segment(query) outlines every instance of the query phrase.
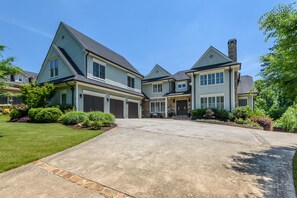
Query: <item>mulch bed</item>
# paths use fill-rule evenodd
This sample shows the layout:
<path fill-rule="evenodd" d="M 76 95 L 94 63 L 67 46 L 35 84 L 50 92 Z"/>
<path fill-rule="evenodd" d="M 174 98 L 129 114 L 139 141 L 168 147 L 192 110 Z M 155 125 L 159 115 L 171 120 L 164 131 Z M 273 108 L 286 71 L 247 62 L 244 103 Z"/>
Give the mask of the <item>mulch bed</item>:
<path fill-rule="evenodd" d="M 79 125 L 64 125 L 75 129 L 86 130 L 95 130 L 90 127 L 83 127 Z M 102 128 L 98 130 L 102 130 L 104 132 L 108 131 L 118 126 L 115 124 L 110 125 L 112 126 L 104 127 L 100 127 Z"/>

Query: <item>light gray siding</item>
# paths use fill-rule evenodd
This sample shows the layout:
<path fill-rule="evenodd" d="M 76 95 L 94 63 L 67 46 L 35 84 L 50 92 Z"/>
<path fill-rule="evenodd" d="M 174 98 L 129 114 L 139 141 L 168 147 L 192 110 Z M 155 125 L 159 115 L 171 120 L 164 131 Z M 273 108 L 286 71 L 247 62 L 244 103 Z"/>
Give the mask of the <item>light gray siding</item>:
<path fill-rule="evenodd" d="M 200 109 L 201 107 L 201 97 L 208 96 L 224 96 L 224 109 L 229 110 L 230 110 L 230 85 L 229 80 L 230 76 L 229 74 L 229 70 L 224 70 L 224 83 L 222 84 L 209 85 L 205 86 L 200 86 L 200 74 L 196 74 L 195 77 L 195 109 Z M 232 86 L 231 88 L 231 98 L 232 96 Z M 211 72 L 208 73 L 210 73 L 217 72 L 215 71 Z M 233 82 L 233 80 L 231 80 L 231 85 Z"/>
<path fill-rule="evenodd" d="M 136 91 L 140 93 L 141 91 L 141 78 L 138 77 L 129 72 L 112 65 L 106 62 L 97 60 L 99 63 L 102 62 L 104 63 L 105 67 L 105 80 L 102 81 L 112 85 Z M 88 78 L 93 78 L 93 62 L 95 59 L 95 63 L 96 61 L 96 59 L 91 56 L 88 56 L 87 61 L 87 73 Z M 127 79 L 128 75 L 133 76 L 135 80 L 135 87 L 134 89 L 127 86 Z"/>
<path fill-rule="evenodd" d="M 71 58 L 76 64 L 83 74 L 86 74 L 85 61 L 85 54 L 84 49 L 70 34 L 63 26 L 60 26 L 60 29 L 59 29 L 55 38 L 53 42 L 53 44 L 55 44 L 60 47 L 64 49 Z"/>
<path fill-rule="evenodd" d="M 175 88 L 176 92 L 183 92 L 188 90 L 189 88 L 189 84 L 187 80 L 183 80 L 185 81 L 176 81 L 175 84 Z M 186 84 L 186 87 L 185 88 L 181 87 L 183 88 L 178 88 L 178 84 Z"/>
<path fill-rule="evenodd" d="M 63 61 L 54 50 L 55 49 L 51 48 L 46 59 L 38 77 L 38 83 L 42 83 L 61 78 L 73 75 L 69 68 L 65 64 Z M 58 76 L 54 77 L 50 77 L 50 64 L 49 66 L 50 60 L 56 59 L 54 58 L 58 58 Z"/>
<path fill-rule="evenodd" d="M 167 93 L 171 92 L 174 87 L 173 88 L 173 84 L 169 85 L 171 84 L 167 81 L 155 81 L 157 82 L 150 83 L 146 83 L 142 85 L 142 92 L 147 96 L 150 98 L 155 98 L 162 97 Z M 162 83 L 162 92 L 154 93 L 153 92 L 153 84 L 159 84 L 157 83 Z"/>
<path fill-rule="evenodd" d="M 72 105 L 72 92 L 70 88 L 71 87 L 66 86 L 64 87 L 60 87 L 56 89 L 56 92 L 54 97 L 49 101 L 49 105 L 59 105 L 63 104 L 61 102 L 61 94 L 66 94 L 66 104 L 71 105 Z"/>

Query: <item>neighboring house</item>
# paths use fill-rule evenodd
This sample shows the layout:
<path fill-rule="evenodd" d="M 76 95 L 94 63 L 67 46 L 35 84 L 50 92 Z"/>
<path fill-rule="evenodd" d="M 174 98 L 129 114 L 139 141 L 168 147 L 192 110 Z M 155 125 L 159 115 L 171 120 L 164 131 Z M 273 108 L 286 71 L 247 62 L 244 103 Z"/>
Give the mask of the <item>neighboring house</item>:
<path fill-rule="evenodd" d="M 141 117 L 141 102 L 144 96 L 141 91 L 141 81 L 143 77 L 124 57 L 111 50 L 69 26 L 61 22 L 46 56 L 37 79 L 37 83 L 53 82 L 58 89 L 54 97 L 49 103 L 56 106 L 57 104 L 64 105 L 66 104 L 74 106 L 77 110 L 86 112 L 91 111 L 98 111 L 109 112 L 113 114 L 118 118 L 137 118 Z"/>
<path fill-rule="evenodd" d="M 14 96 L 20 94 L 21 90 L 20 92 L 19 86 L 23 84 L 27 84 L 36 80 L 38 74 L 33 72 L 25 71 L 23 71 L 23 73 L 14 74 L 7 77 L 5 81 L 8 85 L 7 87 L 3 88 L 0 92 L 2 91 L 10 93 L 11 94 L 3 94 L 6 95 L 12 95 L 10 96 L 0 96 L 0 104 L 18 104 L 22 103 L 21 98 Z"/>
<path fill-rule="evenodd" d="M 255 91 L 250 91 L 253 87 L 253 79 L 249 76 L 240 76 L 241 63 L 237 62 L 237 42 L 235 38 L 228 41 L 228 56 L 211 46 L 199 59 L 190 70 L 180 71 L 173 75 L 157 64 L 153 69 L 142 81 L 142 89 L 143 93 L 146 97 L 143 105 L 145 117 L 152 117 L 157 116 L 162 117 L 166 117 L 174 115 L 188 115 L 192 109 L 201 109 L 212 108 L 223 109 L 231 111 L 237 106 L 244 106 L 248 105 L 253 109 L 253 98 L 256 93 Z"/>

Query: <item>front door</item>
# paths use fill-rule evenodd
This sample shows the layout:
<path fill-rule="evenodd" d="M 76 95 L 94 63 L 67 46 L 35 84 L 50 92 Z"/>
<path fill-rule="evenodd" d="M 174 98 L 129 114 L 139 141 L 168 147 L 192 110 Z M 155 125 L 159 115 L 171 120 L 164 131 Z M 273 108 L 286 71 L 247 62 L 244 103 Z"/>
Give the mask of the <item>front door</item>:
<path fill-rule="evenodd" d="M 187 115 L 188 113 L 188 109 L 187 100 L 180 100 L 176 101 L 176 109 L 177 115 Z"/>

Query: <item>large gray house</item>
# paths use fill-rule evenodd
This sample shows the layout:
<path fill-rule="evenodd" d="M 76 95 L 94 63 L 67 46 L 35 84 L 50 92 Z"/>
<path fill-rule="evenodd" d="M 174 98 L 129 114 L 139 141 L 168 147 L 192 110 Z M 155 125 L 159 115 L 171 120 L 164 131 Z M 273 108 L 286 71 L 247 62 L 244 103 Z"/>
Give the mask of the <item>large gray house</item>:
<path fill-rule="evenodd" d="M 80 111 L 98 111 L 109 112 L 113 114 L 118 118 L 163 117 L 170 117 L 176 115 L 180 116 L 188 115 L 192 109 L 205 108 L 213 108 L 224 109 L 231 111 L 237 106 L 243 106 L 250 105 L 253 109 L 253 101 L 254 91 L 250 92 L 253 87 L 253 79 L 249 76 L 240 76 L 241 63 L 237 62 L 237 48 L 236 39 L 228 40 L 228 56 L 211 46 L 190 69 L 171 74 L 158 64 L 153 68 L 149 74 L 144 77 L 122 56 L 111 50 L 85 35 L 62 22 L 61 22 L 40 70 L 37 80 L 38 83 L 53 82 L 57 88 L 56 96 L 49 103 L 53 105 L 62 104 L 68 104 L 73 106 Z"/>
<path fill-rule="evenodd" d="M 80 111 L 101 111 L 113 113 L 117 118 L 137 118 L 141 117 L 141 103 L 143 96 L 141 89 L 141 81 L 143 77 L 124 57 L 111 50 L 85 35 L 62 22 L 61 22 L 40 70 L 37 80 L 38 83 L 53 82 L 57 88 L 56 96 L 49 102 L 52 104 L 70 104 Z"/>

